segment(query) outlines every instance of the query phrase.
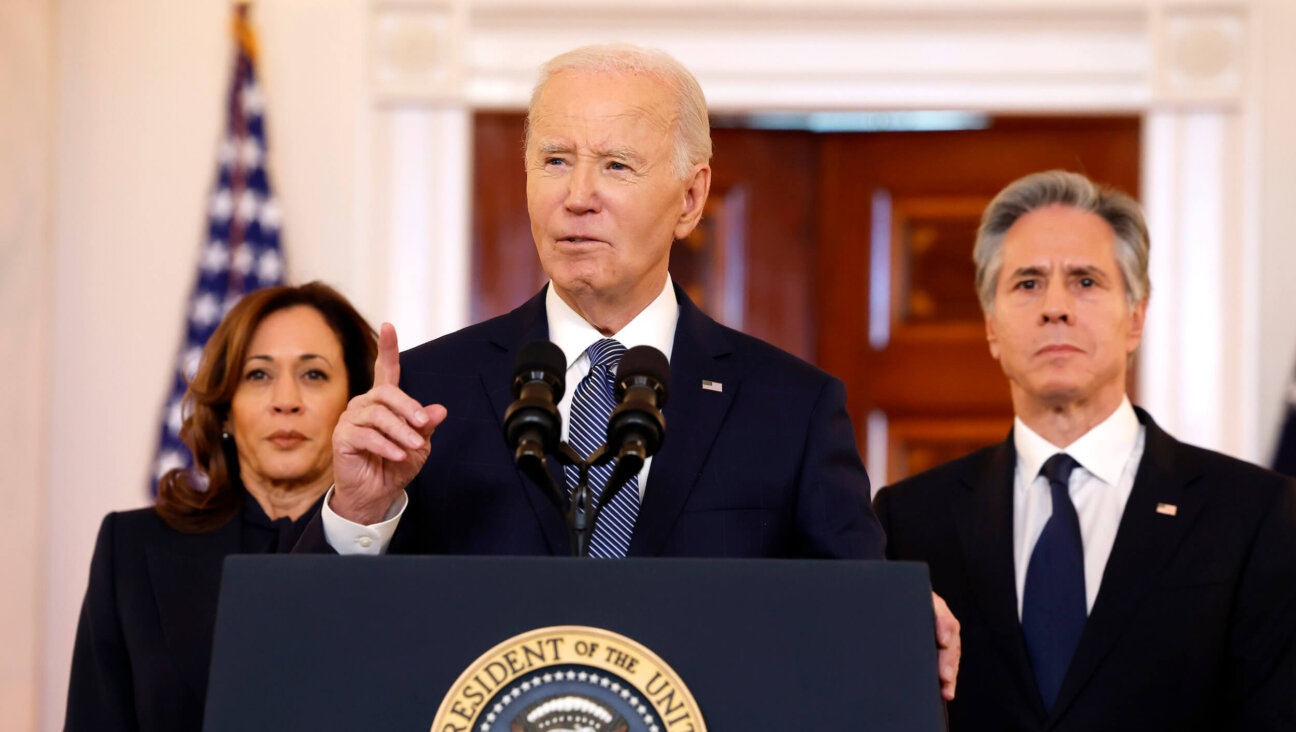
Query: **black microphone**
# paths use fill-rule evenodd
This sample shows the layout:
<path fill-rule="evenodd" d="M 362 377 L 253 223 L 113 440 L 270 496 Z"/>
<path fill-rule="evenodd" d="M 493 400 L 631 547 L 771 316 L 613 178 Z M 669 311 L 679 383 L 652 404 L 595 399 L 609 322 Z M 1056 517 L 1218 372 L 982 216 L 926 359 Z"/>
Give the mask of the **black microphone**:
<path fill-rule="evenodd" d="M 649 346 L 636 346 L 625 353 L 619 362 L 614 392 L 618 405 L 610 415 L 607 430 L 607 446 L 609 451 L 621 455 L 630 452 L 643 459 L 650 457 L 660 449 L 664 437 L 665 419 L 660 410 L 665 406 L 668 397 L 669 365 L 667 358 L 661 351 Z"/>
<path fill-rule="evenodd" d="M 509 445 L 515 448 L 517 458 L 521 458 L 524 453 L 539 450 L 542 454 L 552 454 L 557 450 L 561 431 L 561 418 L 556 405 L 561 399 L 564 392 L 564 377 L 567 359 L 561 349 L 550 341 L 534 341 L 522 347 L 516 359 L 512 389 L 515 400 L 508 408 L 504 416 L 504 432 Z"/>

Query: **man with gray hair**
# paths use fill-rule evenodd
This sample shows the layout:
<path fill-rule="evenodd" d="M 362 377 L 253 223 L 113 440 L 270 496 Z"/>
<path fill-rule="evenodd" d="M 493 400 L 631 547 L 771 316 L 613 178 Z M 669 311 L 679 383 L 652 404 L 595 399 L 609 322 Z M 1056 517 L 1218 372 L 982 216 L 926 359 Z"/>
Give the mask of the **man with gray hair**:
<path fill-rule="evenodd" d="M 983 307 L 989 348 L 1009 380 L 1016 420 L 1007 440 L 881 490 L 874 506 L 888 536 L 888 557 L 928 562 L 935 588 L 961 620 L 964 651 L 959 697 L 949 706 L 951 731 L 1296 730 L 1296 484 L 1273 472 L 1172 439 L 1126 396 L 1127 369 L 1141 337 L 1149 295 L 1147 229 L 1135 201 L 1071 172 L 1051 171 L 1020 178 L 998 194 L 985 211 L 975 247 L 976 285 Z"/>
<path fill-rule="evenodd" d="M 757 339 L 720 325 L 700 311 L 668 277 L 672 241 L 686 237 L 699 222 L 709 192 L 711 145 L 705 100 L 694 76 L 666 53 L 623 45 L 577 48 L 546 63 L 528 109 L 525 155 L 528 209 L 534 242 L 549 284 L 517 310 L 399 354 L 392 325 L 383 324 L 373 390 L 352 400 L 332 436 L 335 484 L 300 547 L 361 554 L 390 552 L 533 555 L 567 555 L 570 542 L 561 512 L 518 471 L 501 429 L 517 354 L 524 345 L 540 339 L 554 342 L 566 355 L 566 390 L 559 404 L 564 435 L 585 458 L 600 443 L 612 401 L 613 376 L 622 352 L 639 345 L 652 346 L 669 357 L 670 395 L 664 409 L 671 429 L 660 450 L 606 507 L 589 543 L 593 556 L 798 557 L 883 558 L 884 538 L 869 504 L 869 482 L 856 448 L 841 381 Z M 959 652 L 957 623 L 936 597 L 942 692 L 952 697 Z M 590 480 L 595 498 L 607 475 Z"/>

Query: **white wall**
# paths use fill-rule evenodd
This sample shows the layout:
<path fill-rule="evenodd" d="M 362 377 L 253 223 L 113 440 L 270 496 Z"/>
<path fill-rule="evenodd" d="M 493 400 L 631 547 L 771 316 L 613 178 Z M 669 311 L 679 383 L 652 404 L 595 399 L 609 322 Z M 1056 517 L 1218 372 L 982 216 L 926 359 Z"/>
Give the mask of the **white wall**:
<path fill-rule="evenodd" d="M 56 149 L 59 185 L 55 197 L 55 321 L 49 476 L 49 544 L 47 596 L 42 708 L 44 730 L 60 726 L 75 624 L 98 522 L 107 511 L 144 506 L 147 502 L 146 479 L 161 401 L 180 332 L 182 300 L 193 274 L 205 194 L 214 170 L 213 147 L 218 135 L 227 43 L 224 34 L 227 6 L 220 3 L 192 4 L 153 0 L 118 3 L 70 0 L 60 7 L 57 41 L 60 71 Z"/>
<path fill-rule="evenodd" d="M 0 486 L 0 550 L 7 559 L 6 585 L 16 587 L 0 603 L 0 729 L 60 729 L 72 635 L 96 528 L 104 512 L 146 505 L 145 483 L 173 353 L 181 334 L 181 310 L 193 276 L 230 62 L 226 0 L 115 0 L 3 0 L 0 11 L 0 183 L 0 426 L 7 470 Z M 260 68 L 268 102 L 271 174 L 285 211 L 284 241 L 293 279 L 321 278 L 343 288 L 373 320 L 426 307 L 425 301 L 392 301 L 386 257 L 389 246 L 417 246 L 382 228 L 402 216 L 384 214 L 390 181 L 370 179 L 403 153 L 390 145 L 401 129 L 374 91 L 366 66 L 372 8 L 457 9 L 473 3 L 379 3 L 368 0 L 257 0 L 255 18 L 264 51 Z M 1250 426 L 1262 454 L 1270 450 L 1287 377 L 1296 359 L 1296 299 L 1289 294 L 1296 271 L 1296 132 L 1296 6 L 1288 0 L 1258 0 L 1259 85 L 1258 216 L 1259 261 L 1247 281 L 1258 291 L 1259 349 L 1249 357 L 1261 407 Z M 427 129 L 466 141 L 461 108 L 424 104 Z M 461 167 L 468 151 L 461 145 L 450 151 L 428 148 L 434 160 Z M 462 222 L 438 220 L 424 228 L 448 242 Z M 445 182 L 464 177 L 453 170 L 430 184 L 445 212 Z M 465 251 L 436 251 L 462 273 Z M 1137 18 L 1138 0 L 1111 0 L 1112 7 L 1132 7 Z M 510 50 L 524 57 L 537 51 L 530 46 Z M 507 67 L 509 58 L 476 58 Z M 445 326 L 430 313 L 428 329 Z"/>
<path fill-rule="evenodd" d="M 52 508 L 48 523 L 47 589 L 41 728 L 60 728 L 75 623 L 97 526 L 105 512 L 148 505 L 146 482 L 174 354 L 182 334 L 184 302 L 194 276 L 207 196 L 216 172 L 215 155 L 232 57 L 228 1 L 135 0 L 107 3 L 92 0 L 64 0 L 59 11 L 56 46 L 61 74 L 57 107 L 53 361 L 47 494 Z M 266 92 L 271 173 L 285 212 L 284 242 L 291 275 L 298 280 L 321 278 L 350 292 L 355 213 L 356 86 L 360 76 L 358 3 L 339 0 L 279 0 L 258 3 L 256 17 L 265 50 L 260 69 Z"/>
<path fill-rule="evenodd" d="M 57 79 L 54 63 L 53 0 L 16 0 L 0 4 L 0 416 L 0 454 L 4 466 L 0 486 L 0 552 L 4 562 L 4 591 L 0 596 L 0 726 L 9 731 L 35 729 L 39 683 L 42 591 L 45 586 L 44 557 L 45 472 L 48 370 L 50 362 L 51 204 L 53 189 L 53 93 Z"/>
<path fill-rule="evenodd" d="M 1296 360 L 1296 42 L 1296 3 L 1289 0 L 1270 0 L 1263 8 L 1263 58 L 1259 82 L 1261 90 L 1261 179 L 1260 196 L 1259 329 L 1258 380 L 1260 410 L 1257 419 L 1259 458 L 1267 465 L 1272 460 Z"/>

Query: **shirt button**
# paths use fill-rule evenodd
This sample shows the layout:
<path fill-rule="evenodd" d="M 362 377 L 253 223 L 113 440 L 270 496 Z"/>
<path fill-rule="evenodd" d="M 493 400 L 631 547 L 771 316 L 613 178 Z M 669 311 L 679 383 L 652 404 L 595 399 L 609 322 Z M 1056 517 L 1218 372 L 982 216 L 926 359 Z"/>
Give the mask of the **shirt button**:
<path fill-rule="evenodd" d="M 358 543 L 362 548 L 366 548 L 370 547 L 372 543 L 372 539 L 366 536 L 358 538 Z"/>

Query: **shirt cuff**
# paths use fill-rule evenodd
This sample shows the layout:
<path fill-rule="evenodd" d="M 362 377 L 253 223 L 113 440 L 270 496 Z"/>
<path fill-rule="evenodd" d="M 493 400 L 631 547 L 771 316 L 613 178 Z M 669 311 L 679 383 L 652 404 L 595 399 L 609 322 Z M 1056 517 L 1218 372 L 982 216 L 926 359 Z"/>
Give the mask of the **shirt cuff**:
<path fill-rule="evenodd" d="M 327 543 L 340 555 L 357 555 L 376 556 L 385 553 L 408 502 L 407 494 L 403 491 L 392 504 L 381 522 L 371 525 L 364 525 L 353 522 L 338 515 L 331 509 L 330 502 L 334 487 L 329 488 L 320 511 L 324 535 Z"/>

